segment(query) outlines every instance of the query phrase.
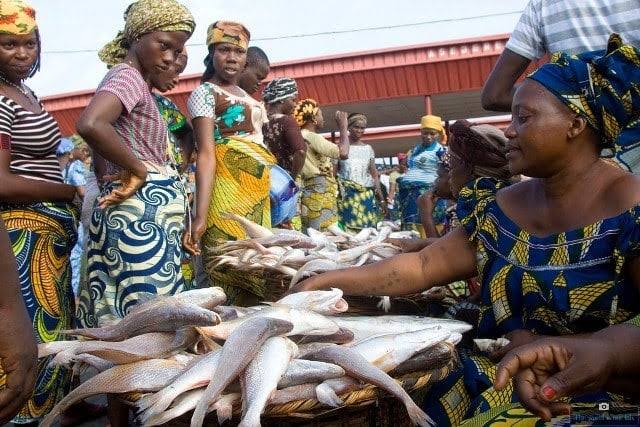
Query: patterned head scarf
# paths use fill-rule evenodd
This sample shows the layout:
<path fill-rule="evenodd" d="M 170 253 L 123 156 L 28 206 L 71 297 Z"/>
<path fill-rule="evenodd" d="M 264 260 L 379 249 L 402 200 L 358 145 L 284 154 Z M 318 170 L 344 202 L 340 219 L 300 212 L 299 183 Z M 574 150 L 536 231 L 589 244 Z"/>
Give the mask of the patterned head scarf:
<path fill-rule="evenodd" d="M 351 113 L 348 117 L 348 129 L 357 124 L 360 124 L 361 127 L 366 128 L 367 126 L 367 118 L 364 114 L 360 113 Z"/>
<path fill-rule="evenodd" d="M 169 32 L 182 31 L 192 34 L 195 28 L 195 20 L 187 8 L 175 0 L 140 0 L 130 5 L 125 12 L 125 26 L 123 31 L 119 32 L 115 39 L 104 46 L 98 53 L 99 58 L 110 67 L 122 62 L 127 54 L 127 45 L 145 34 L 157 31 Z"/>
<path fill-rule="evenodd" d="M 475 177 L 490 177 L 506 181 L 511 178 L 511 174 L 506 156 L 506 145 L 508 140 L 503 131 L 494 126 L 486 124 L 474 125 L 465 120 L 458 120 L 449 128 L 452 136 L 449 146 L 451 152 L 469 167 Z"/>
<path fill-rule="evenodd" d="M 206 42 L 208 46 L 218 43 L 228 43 L 247 49 L 250 38 L 250 33 L 243 24 L 231 21 L 217 21 L 209 26 L 207 32 L 207 38 Z"/>
<path fill-rule="evenodd" d="M 22 35 L 29 34 L 37 28 L 36 20 L 35 19 L 36 13 L 33 7 L 23 0 L 0 0 L 0 33 L 16 35 Z"/>
<path fill-rule="evenodd" d="M 315 100 L 309 98 L 299 101 L 296 106 L 293 114 L 296 121 L 300 127 L 304 126 L 307 122 L 315 122 L 319 110 L 319 106 Z"/>
<path fill-rule="evenodd" d="M 606 50 L 588 52 L 578 55 L 569 55 L 565 53 L 557 53 L 552 56 L 550 61 L 527 77 L 540 83 L 558 98 L 574 112 L 586 118 L 590 126 L 598 132 L 602 140 L 603 148 L 612 149 L 610 156 L 615 157 L 617 161 L 629 169 L 627 154 L 640 145 L 640 119 L 637 114 L 640 108 L 640 51 L 633 46 L 623 43 L 619 35 L 612 33 Z"/>
<path fill-rule="evenodd" d="M 285 77 L 283 78 L 276 78 L 269 82 L 262 93 L 263 99 L 266 104 L 272 104 L 297 96 L 298 92 L 297 85 L 294 79 Z"/>

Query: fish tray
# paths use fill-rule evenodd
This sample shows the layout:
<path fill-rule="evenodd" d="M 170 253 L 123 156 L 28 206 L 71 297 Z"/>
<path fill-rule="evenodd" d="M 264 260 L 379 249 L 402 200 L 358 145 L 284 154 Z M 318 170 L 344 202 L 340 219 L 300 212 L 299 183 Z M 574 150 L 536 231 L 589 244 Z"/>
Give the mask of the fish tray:
<path fill-rule="evenodd" d="M 224 267 L 208 270 L 209 276 L 214 284 L 230 282 L 241 289 L 245 289 L 257 296 L 254 305 L 257 305 L 260 301 L 274 302 L 282 298 L 289 288 L 291 277 L 287 276 L 280 272 L 265 268 L 248 271 L 244 270 L 240 270 L 230 266 L 222 266 Z"/>
<path fill-rule="evenodd" d="M 342 394 L 340 396 L 346 405 L 338 408 L 329 408 L 316 400 L 308 399 L 294 401 L 281 405 L 267 406 L 260 423 L 265 427 L 407 427 L 412 426 L 404 405 L 394 397 L 372 385 L 368 385 L 362 389 Z M 417 403 L 422 400 L 431 386 L 447 377 L 459 364 L 458 356 L 454 346 L 446 343 L 437 344 L 448 347 L 449 353 L 429 366 L 430 370 L 409 373 L 395 378 Z M 188 413 L 164 425 L 174 427 L 186 427 L 190 425 L 191 413 Z M 223 424 L 223 426 L 235 426 L 240 422 L 241 409 L 239 405 L 234 410 L 234 415 L 232 419 Z M 120 395 L 124 402 L 131 405 L 142 396 L 139 392 Z M 211 413 L 205 419 L 204 425 L 210 427 L 219 427 L 215 413 Z"/>

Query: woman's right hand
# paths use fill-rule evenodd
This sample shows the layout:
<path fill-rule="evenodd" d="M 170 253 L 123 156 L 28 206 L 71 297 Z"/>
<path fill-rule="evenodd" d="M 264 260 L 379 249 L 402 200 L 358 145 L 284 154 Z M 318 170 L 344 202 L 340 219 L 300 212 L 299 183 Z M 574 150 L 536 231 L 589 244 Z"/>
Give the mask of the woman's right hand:
<path fill-rule="evenodd" d="M 343 111 L 339 110 L 335 112 L 335 120 L 340 129 L 345 128 L 348 126 L 348 113 Z"/>
<path fill-rule="evenodd" d="M 119 180 L 122 183 L 120 187 L 111 191 L 108 195 L 98 199 L 98 207 L 102 209 L 122 202 L 134 195 L 136 191 L 140 189 L 146 182 L 147 174 L 146 170 L 143 169 L 137 172 L 124 171 L 115 176 L 105 176 L 102 180 L 107 181 Z"/>
<path fill-rule="evenodd" d="M 206 219 L 197 216 L 193 220 L 191 224 L 191 233 L 189 230 L 185 230 L 183 237 L 183 246 L 185 250 L 193 256 L 197 256 L 201 255 L 200 241 L 206 230 Z"/>

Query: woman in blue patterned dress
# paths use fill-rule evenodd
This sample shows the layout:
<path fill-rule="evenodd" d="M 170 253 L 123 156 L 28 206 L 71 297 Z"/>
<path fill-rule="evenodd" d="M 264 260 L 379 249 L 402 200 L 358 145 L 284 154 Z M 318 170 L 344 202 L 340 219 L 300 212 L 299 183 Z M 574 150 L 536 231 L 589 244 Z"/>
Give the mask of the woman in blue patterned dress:
<path fill-rule="evenodd" d="M 511 125 L 506 129 L 509 167 L 513 174 L 522 174 L 533 178 L 507 187 L 493 179 L 481 178 L 469 183 L 460 193 L 457 213 L 463 225 L 419 253 L 402 255 L 368 266 L 330 272 L 309 279 L 296 286 L 296 291 L 340 287 L 348 294 L 399 295 L 415 293 L 434 286 L 477 275 L 481 286 L 481 312 L 476 326 L 478 336 L 485 338 L 507 337 L 511 342 L 507 347 L 486 357 L 481 354 L 463 358 L 462 367 L 431 389 L 424 407 L 439 426 L 456 425 L 463 420 L 490 410 L 499 417 L 516 399 L 511 385 L 498 393 L 491 388 L 496 368 L 494 363 L 507 351 L 549 335 L 589 334 L 614 324 L 636 322 L 640 307 L 640 180 L 599 157 L 603 148 L 611 148 L 617 157 L 638 143 L 640 123 L 634 115 L 640 106 L 636 83 L 640 77 L 640 52 L 613 36 L 608 50 L 573 56 L 559 54 L 526 79 L 515 93 Z M 604 392 L 597 392 L 583 399 L 611 398 Z"/>

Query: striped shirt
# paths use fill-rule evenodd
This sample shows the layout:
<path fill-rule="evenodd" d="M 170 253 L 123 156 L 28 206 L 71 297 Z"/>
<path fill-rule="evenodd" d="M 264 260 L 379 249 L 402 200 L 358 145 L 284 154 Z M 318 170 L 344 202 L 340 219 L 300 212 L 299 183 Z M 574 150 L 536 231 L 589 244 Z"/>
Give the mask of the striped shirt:
<path fill-rule="evenodd" d="M 11 151 L 10 171 L 14 174 L 28 178 L 59 183 L 63 182 L 60 166 L 56 156 L 56 149 L 59 144 L 61 136 L 57 122 L 44 108 L 41 103 L 42 112 L 36 113 L 27 110 L 10 98 L 0 95 L 0 136 L 3 140 L 3 148 L 6 139 L 10 140 L 7 146 Z"/>
<path fill-rule="evenodd" d="M 610 34 L 615 32 L 621 35 L 624 42 L 640 48 L 640 1 L 636 0 L 530 0 L 506 45 L 508 49 L 531 60 L 543 57 L 546 53 L 563 52 L 575 54 L 593 50 L 605 49 Z"/>
<path fill-rule="evenodd" d="M 124 111 L 113 125 L 123 144 L 129 147 L 137 159 L 154 163 L 158 165 L 165 165 L 168 136 L 166 123 L 160 114 L 157 106 L 148 86 L 139 71 L 126 64 L 119 64 L 110 69 L 96 90 L 96 94 L 103 92 L 108 92 L 117 97 L 123 105 Z M 107 161 L 106 174 L 113 174 L 119 172 L 121 168 Z"/>

